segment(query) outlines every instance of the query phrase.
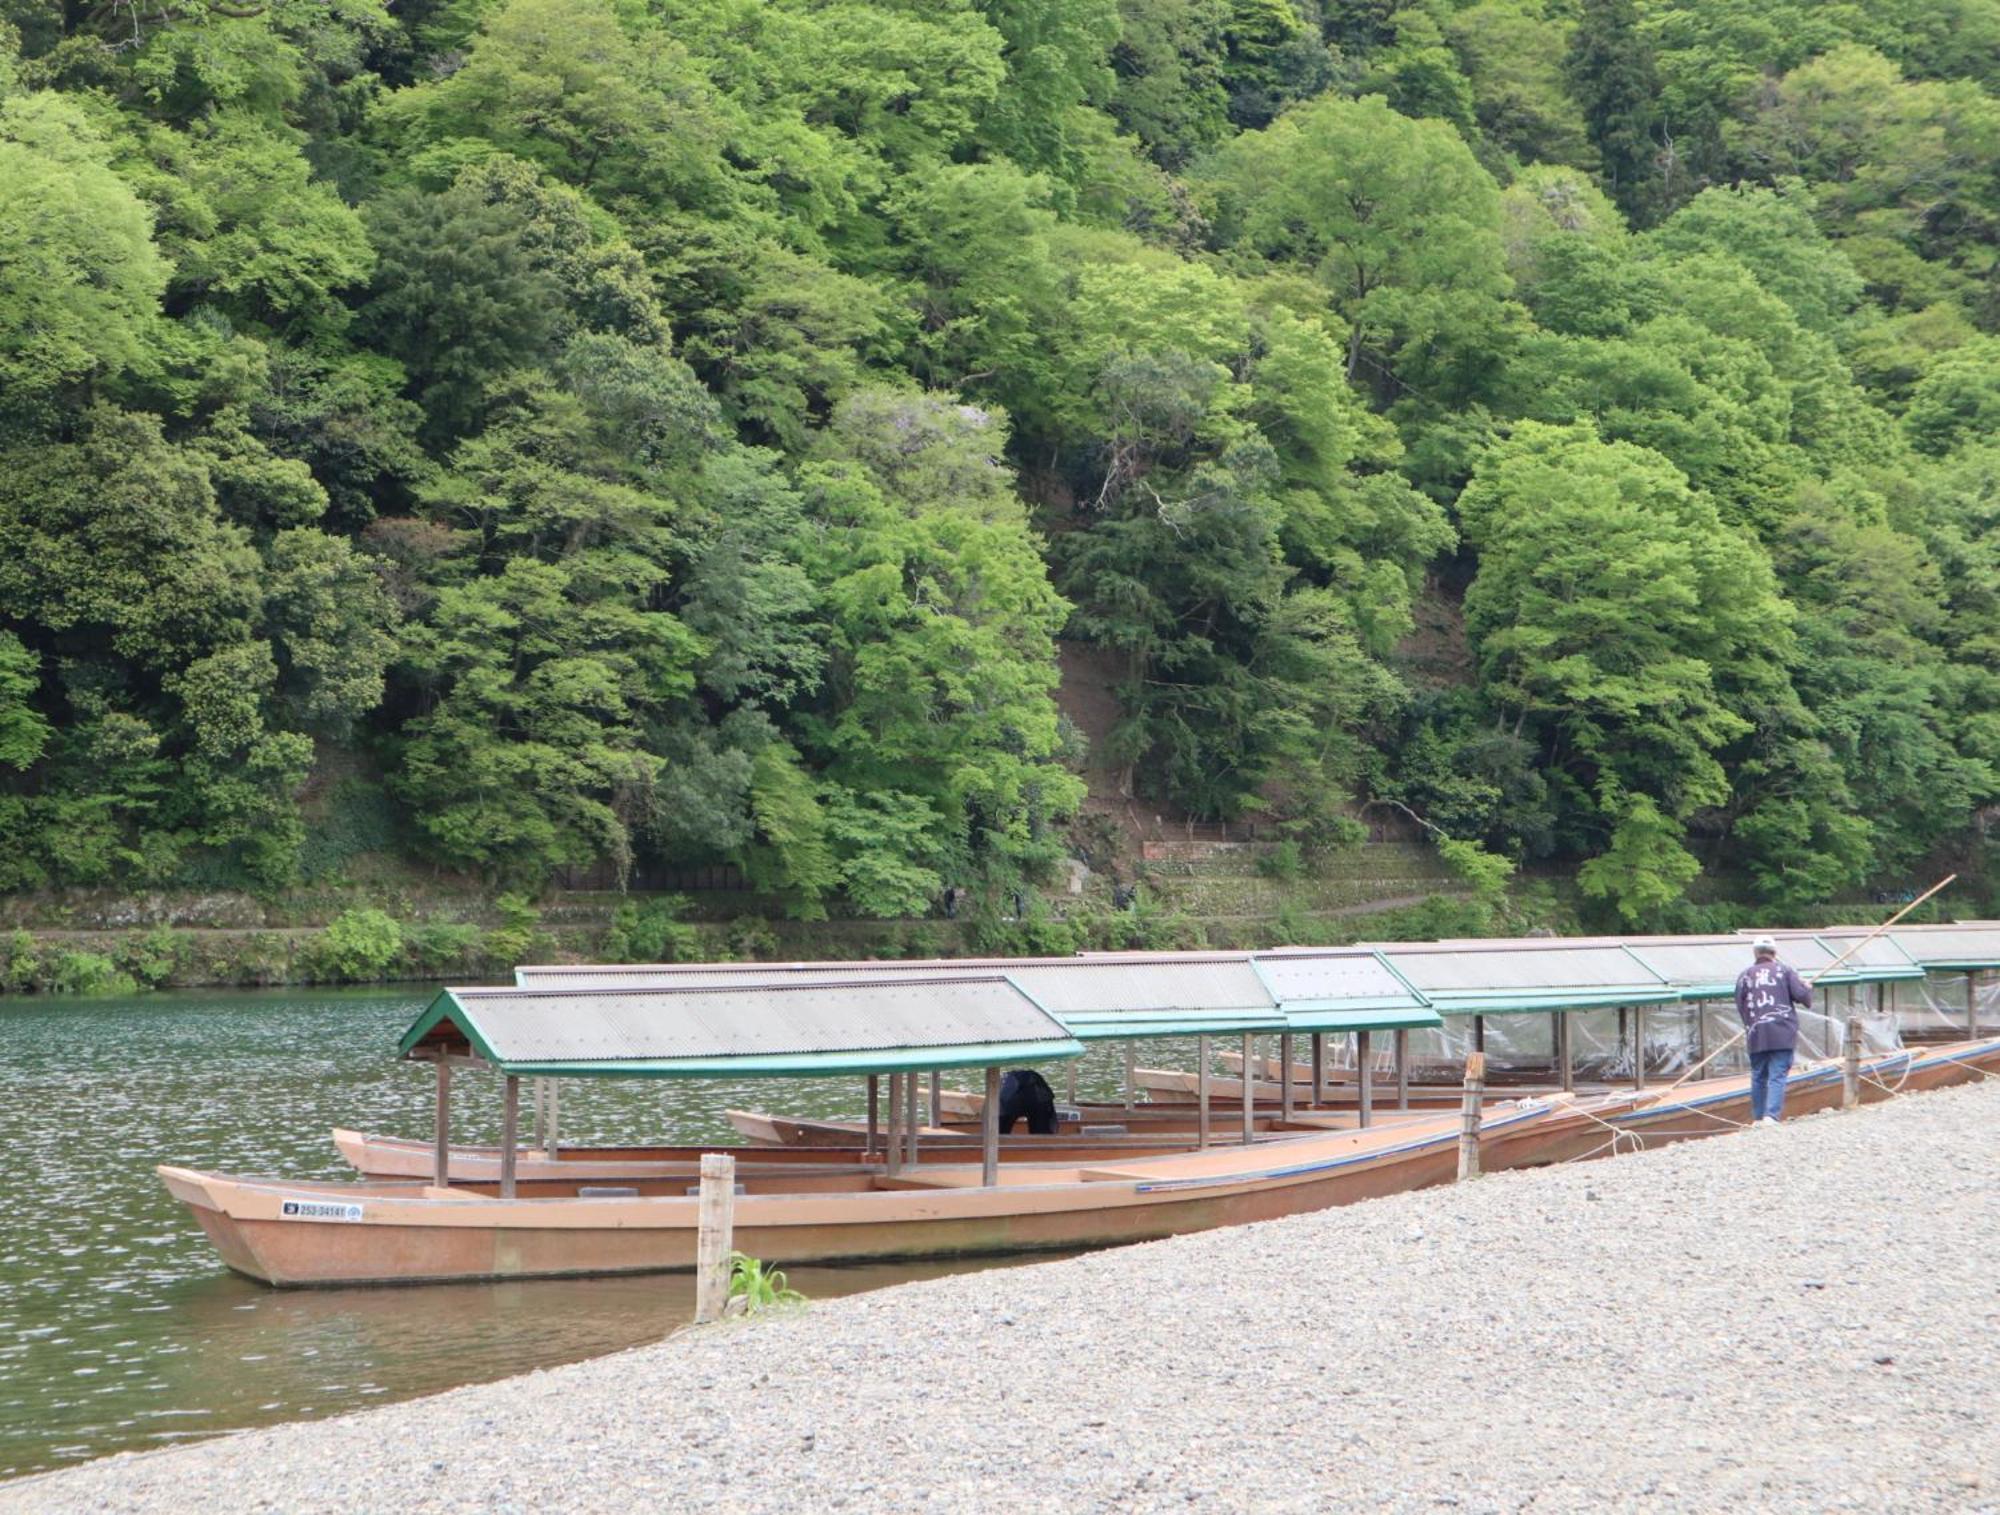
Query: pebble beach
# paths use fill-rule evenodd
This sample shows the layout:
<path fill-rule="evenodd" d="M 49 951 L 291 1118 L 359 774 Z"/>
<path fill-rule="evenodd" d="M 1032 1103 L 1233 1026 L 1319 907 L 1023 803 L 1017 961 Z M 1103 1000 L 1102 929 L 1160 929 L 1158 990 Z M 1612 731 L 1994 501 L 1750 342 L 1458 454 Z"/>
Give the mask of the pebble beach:
<path fill-rule="evenodd" d="M 273 1427 L 0 1485 L 0 1511 L 866 1511 L 1447 1510 L 2000 1511 L 2000 1083 L 1989 1082 L 1615 1159 L 1520 1173 L 1268 1223 L 1008 1270 L 966 1274 L 685 1332 L 651 1347 L 327 1421 Z"/>

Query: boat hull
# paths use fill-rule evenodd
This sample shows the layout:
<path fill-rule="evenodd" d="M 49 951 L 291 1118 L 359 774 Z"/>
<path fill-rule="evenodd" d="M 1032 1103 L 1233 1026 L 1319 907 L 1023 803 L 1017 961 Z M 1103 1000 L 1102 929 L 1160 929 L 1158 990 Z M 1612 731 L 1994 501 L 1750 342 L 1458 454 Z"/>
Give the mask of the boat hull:
<path fill-rule="evenodd" d="M 1458 1120 L 1449 1114 L 1358 1130 L 1299 1135 L 1253 1145 L 1078 1165 L 1018 1164 L 1003 1168 L 997 1186 L 983 1186 L 977 1164 L 941 1164 L 898 1175 L 828 1173 L 810 1192 L 763 1192 L 755 1174 L 735 1204 L 735 1246 L 773 1263 L 794 1264 L 1089 1248 L 1280 1217 L 1444 1182 L 1457 1171 Z M 506 1199 L 462 1187 L 439 1189 L 419 1181 L 348 1184 L 234 1178 L 162 1167 L 163 1182 L 194 1211 L 229 1267 L 280 1287 L 683 1270 L 694 1265 L 699 1201 L 683 1193 L 583 1198 L 573 1191 Z M 1733 1129 L 1748 1123 L 1748 1080 L 1738 1077 L 1585 1099 L 1531 1100 L 1486 1111 L 1480 1133 L 1481 1167 L 1494 1171 L 1628 1151 Z M 2000 1038 L 1872 1058 L 1864 1067 L 1862 1097 L 1933 1088 L 2000 1071 Z M 1787 1115 L 1831 1107 L 1842 1098 L 1837 1064 L 1796 1068 L 1787 1099 Z"/>

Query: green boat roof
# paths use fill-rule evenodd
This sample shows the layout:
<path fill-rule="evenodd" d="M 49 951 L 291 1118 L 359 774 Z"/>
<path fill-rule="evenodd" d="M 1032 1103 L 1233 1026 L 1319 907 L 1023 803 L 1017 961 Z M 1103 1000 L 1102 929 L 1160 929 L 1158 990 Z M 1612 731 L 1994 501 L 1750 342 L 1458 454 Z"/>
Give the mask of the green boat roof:
<path fill-rule="evenodd" d="M 599 990 L 449 989 L 441 992 L 401 1039 L 404 1057 L 465 1049 L 510 1074 L 570 1077 L 803 1077 L 904 1072 L 1065 1059 L 1082 1055 L 1082 1044 L 1003 976 L 989 975 L 888 984 L 861 982 Z"/>

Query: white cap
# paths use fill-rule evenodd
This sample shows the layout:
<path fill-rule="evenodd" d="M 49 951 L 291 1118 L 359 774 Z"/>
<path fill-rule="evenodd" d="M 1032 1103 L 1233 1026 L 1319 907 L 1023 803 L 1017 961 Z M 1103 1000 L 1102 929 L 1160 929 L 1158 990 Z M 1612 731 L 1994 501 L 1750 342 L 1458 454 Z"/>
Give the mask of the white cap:
<path fill-rule="evenodd" d="M 1775 955 L 1777 951 L 1777 942 L 1771 937 L 1766 935 L 1757 937 L 1753 943 L 1753 954 L 1761 955 L 1768 952 Z"/>

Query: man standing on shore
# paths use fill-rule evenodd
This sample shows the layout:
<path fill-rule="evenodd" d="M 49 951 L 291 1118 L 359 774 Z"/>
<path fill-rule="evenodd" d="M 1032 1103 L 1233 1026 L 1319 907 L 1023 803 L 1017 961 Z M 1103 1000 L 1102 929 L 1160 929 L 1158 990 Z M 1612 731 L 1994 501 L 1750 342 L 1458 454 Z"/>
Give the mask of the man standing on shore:
<path fill-rule="evenodd" d="M 1781 1116 L 1798 1036 L 1798 1007 L 1811 1008 L 1811 989 L 1794 969 L 1778 960 L 1776 943 L 1771 937 L 1759 937 L 1753 944 L 1754 963 L 1739 975 L 1735 990 L 1737 1012 L 1744 1026 L 1751 1065 L 1751 1116 L 1754 1125 L 1777 1125 Z"/>

